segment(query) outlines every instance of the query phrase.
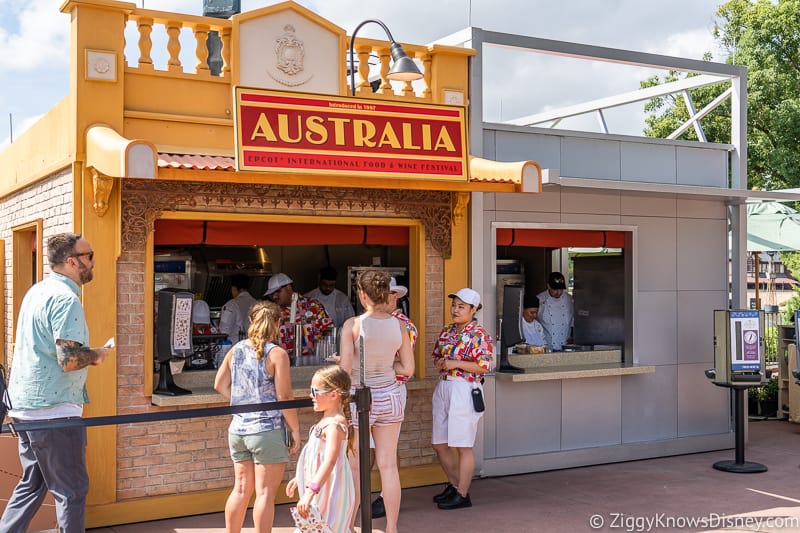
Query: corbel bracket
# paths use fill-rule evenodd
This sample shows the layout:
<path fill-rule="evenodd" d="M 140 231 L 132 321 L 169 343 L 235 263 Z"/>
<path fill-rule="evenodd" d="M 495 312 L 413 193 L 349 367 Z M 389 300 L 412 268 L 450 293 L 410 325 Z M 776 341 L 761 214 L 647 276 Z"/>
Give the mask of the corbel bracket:
<path fill-rule="evenodd" d="M 459 225 L 464 222 L 470 198 L 470 193 L 466 192 L 452 192 L 451 204 L 453 223 Z"/>
<path fill-rule="evenodd" d="M 109 207 L 108 203 L 114 182 L 114 178 L 105 175 L 96 170 L 93 166 L 89 168 L 92 177 L 93 199 L 93 207 L 96 213 L 99 217 L 103 217 Z"/>

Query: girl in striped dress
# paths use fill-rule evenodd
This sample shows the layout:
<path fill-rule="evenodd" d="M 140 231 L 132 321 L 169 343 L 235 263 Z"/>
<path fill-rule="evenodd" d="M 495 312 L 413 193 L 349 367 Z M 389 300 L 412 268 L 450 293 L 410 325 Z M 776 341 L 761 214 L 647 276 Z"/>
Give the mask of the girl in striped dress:
<path fill-rule="evenodd" d="M 356 505 L 355 486 L 347 454 L 353 452 L 353 430 L 350 423 L 350 392 L 351 382 L 349 374 L 341 367 L 335 365 L 318 369 L 312 378 L 310 391 L 314 410 L 323 413 L 322 419 L 310 429 L 308 441 L 304 447 L 297 462 L 296 476 L 287 484 L 286 493 L 291 498 L 297 489 L 299 497 L 296 510 L 301 517 L 307 518 L 315 507 L 323 522 L 327 523 L 332 533 L 343 533 L 349 531 L 350 520 Z"/>

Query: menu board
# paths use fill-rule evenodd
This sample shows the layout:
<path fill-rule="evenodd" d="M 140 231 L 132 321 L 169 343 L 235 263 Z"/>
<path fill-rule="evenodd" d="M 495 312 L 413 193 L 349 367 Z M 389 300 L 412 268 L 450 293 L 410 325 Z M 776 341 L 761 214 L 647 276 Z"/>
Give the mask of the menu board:
<path fill-rule="evenodd" d="M 760 371 L 760 340 L 761 336 L 758 310 L 730 311 L 731 357 L 731 371 Z"/>

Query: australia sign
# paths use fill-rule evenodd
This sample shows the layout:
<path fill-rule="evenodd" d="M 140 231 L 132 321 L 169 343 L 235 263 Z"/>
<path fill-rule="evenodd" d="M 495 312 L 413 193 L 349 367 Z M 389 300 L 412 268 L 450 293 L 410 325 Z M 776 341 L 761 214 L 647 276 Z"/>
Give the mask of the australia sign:
<path fill-rule="evenodd" d="M 237 170 L 354 176 L 387 177 L 467 181 L 467 156 L 464 108 L 311 94 L 281 92 L 237 87 L 235 91 L 236 111 Z"/>

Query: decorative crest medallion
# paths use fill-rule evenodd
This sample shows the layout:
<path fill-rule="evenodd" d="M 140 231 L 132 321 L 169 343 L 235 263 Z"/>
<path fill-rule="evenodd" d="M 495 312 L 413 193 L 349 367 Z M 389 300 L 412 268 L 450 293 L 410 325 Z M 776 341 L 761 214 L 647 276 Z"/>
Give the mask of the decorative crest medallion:
<path fill-rule="evenodd" d="M 291 78 L 286 78 L 269 73 L 274 80 L 283 85 L 292 87 L 303 84 L 310 80 L 313 75 L 308 76 L 302 79 L 298 79 L 297 75 L 304 71 L 304 62 L 305 50 L 303 41 L 296 37 L 294 26 L 287 24 L 284 28 L 284 33 L 277 37 L 275 41 L 276 64 L 275 67 L 280 71 Z"/>
<path fill-rule="evenodd" d="M 277 68 L 288 75 L 294 76 L 303 70 L 303 61 L 305 52 L 303 42 L 295 36 L 295 28 L 291 25 L 287 25 L 283 28 L 285 32 L 276 39 L 275 50 L 277 58 Z"/>

